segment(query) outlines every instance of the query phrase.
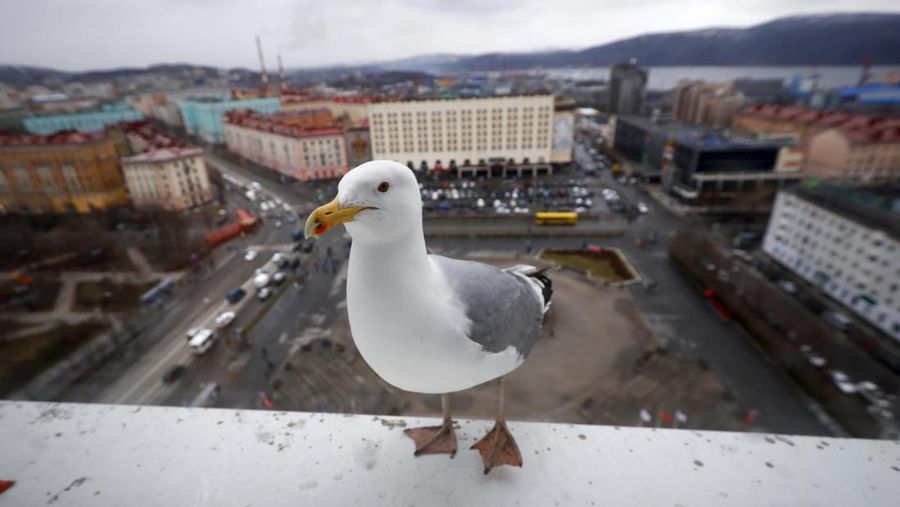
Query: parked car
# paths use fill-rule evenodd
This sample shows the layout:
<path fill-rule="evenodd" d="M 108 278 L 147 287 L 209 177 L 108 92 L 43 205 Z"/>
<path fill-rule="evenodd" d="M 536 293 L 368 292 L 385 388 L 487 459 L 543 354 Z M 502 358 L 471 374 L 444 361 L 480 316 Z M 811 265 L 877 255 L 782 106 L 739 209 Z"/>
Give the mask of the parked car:
<path fill-rule="evenodd" d="M 825 358 L 814 351 L 810 345 L 803 345 L 799 348 L 801 352 L 810 364 L 816 368 L 821 368 L 825 366 L 826 362 Z"/>
<path fill-rule="evenodd" d="M 247 261 L 253 261 L 259 253 L 256 250 L 252 249 L 248 249 L 245 254 L 244 259 Z"/>
<path fill-rule="evenodd" d="M 163 375 L 162 379 L 164 383 L 171 383 L 177 380 L 183 376 L 186 371 L 185 367 L 181 365 L 174 365 L 166 370 Z"/>
<path fill-rule="evenodd" d="M 229 291 L 226 295 L 226 299 L 229 303 L 234 304 L 241 300 L 246 294 L 246 292 L 242 287 L 238 287 Z"/>
<path fill-rule="evenodd" d="M 845 332 L 852 329 L 853 324 L 849 317 L 838 311 L 828 311 L 823 314 L 823 320 L 830 325 L 835 328 Z"/>
<path fill-rule="evenodd" d="M 848 376 L 844 372 L 837 370 L 833 370 L 829 371 L 830 378 L 836 387 L 844 394 L 854 394 L 857 390 L 856 384 L 852 382 Z"/>
<path fill-rule="evenodd" d="M 637 205 L 637 209 L 639 213 L 644 214 L 648 213 L 649 209 L 645 203 L 641 202 L 640 201 Z"/>
<path fill-rule="evenodd" d="M 216 317 L 215 322 L 217 328 L 223 328 L 230 324 L 234 320 L 235 316 L 235 312 L 227 311 L 222 313 Z"/>
<path fill-rule="evenodd" d="M 287 276 L 284 272 L 280 271 L 277 271 L 272 277 L 272 282 L 276 285 L 280 285 L 286 280 Z"/>
<path fill-rule="evenodd" d="M 780 288 L 785 292 L 792 295 L 797 293 L 798 289 L 796 285 L 792 282 L 788 280 L 780 280 L 778 283 L 779 288 Z"/>
<path fill-rule="evenodd" d="M 857 392 L 869 403 L 884 408 L 890 408 L 891 403 L 877 384 L 871 381 L 864 381 L 856 383 Z"/>
<path fill-rule="evenodd" d="M 269 298 L 272 294 L 272 289 L 269 287 L 263 287 L 257 292 L 257 296 L 259 300 L 264 301 Z"/>
<path fill-rule="evenodd" d="M 198 334 L 201 330 L 203 328 L 197 327 L 193 327 L 188 330 L 186 334 L 186 338 L 188 341 Z"/>

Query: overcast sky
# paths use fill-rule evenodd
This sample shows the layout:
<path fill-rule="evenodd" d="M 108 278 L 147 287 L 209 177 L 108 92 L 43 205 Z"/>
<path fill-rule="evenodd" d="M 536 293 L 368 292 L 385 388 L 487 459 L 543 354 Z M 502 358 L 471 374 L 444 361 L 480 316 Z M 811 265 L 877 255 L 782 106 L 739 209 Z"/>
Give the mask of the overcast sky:
<path fill-rule="evenodd" d="M 441 53 L 473 54 L 485 52 L 586 47 L 646 33 L 723 26 L 748 26 L 786 15 L 835 12 L 900 11 L 898 0 L 695 0 L 314 0 L 4 0 L 0 17 L 0 64 L 19 64 L 79 70 L 180 62 L 218 66 L 258 68 L 254 36 L 261 35 L 268 67 L 273 68 L 279 51 L 287 68 L 379 61 L 422 54 Z"/>

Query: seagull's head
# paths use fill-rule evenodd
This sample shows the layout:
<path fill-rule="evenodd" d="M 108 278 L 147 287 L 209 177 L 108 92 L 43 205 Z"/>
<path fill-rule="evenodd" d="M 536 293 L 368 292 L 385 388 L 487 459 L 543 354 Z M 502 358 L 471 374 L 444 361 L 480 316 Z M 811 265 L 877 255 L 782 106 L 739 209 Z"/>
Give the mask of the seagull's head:
<path fill-rule="evenodd" d="M 314 210 L 306 221 L 305 234 L 307 238 L 321 235 L 335 225 L 343 223 L 354 240 L 381 242 L 394 241 L 415 227 L 421 227 L 422 202 L 416 177 L 408 167 L 393 161 L 377 160 L 362 164 L 344 175 L 339 183 L 337 196 L 330 202 Z"/>

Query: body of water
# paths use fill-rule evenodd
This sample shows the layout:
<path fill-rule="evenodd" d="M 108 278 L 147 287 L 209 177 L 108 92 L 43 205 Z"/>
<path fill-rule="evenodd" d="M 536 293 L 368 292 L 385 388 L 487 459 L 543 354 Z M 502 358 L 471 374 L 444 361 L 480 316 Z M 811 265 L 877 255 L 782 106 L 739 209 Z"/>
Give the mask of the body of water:
<path fill-rule="evenodd" d="M 797 75 L 807 76 L 818 75 L 821 88 L 834 88 L 857 84 L 861 71 L 860 66 L 727 66 L 661 66 L 657 67 L 648 67 L 648 89 L 665 90 L 675 88 L 681 79 L 694 79 L 717 82 L 728 81 L 741 78 L 760 79 L 781 79 L 786 81 Z M 609 79 L 610 68 L 606 67 L 547 69 L 534 72 L 557 78 L 569 78 L 579 80 Z M 872 66 L 870 73 L 877 78 L 883 78 L 892 73 L 900 76 L 900 66 Z"/>

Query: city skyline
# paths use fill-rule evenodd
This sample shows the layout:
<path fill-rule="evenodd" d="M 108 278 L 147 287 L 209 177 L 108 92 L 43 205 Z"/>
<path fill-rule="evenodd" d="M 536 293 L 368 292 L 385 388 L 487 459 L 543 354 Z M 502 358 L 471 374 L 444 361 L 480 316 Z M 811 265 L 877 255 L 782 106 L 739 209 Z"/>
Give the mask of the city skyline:
<path fill-rule="evenodd" d="M 564 6 L 502 0 L 483 2 L 425 2 L 421 0 L 398 0 L 376 5 L 354 1 L 335 5 L 273 0 L 249 10 L 234 2 L 171 2 L 165 0 L 153 5 L 121 5 L 103 0 L 92 0 L 75 5 L 52 1 L 16 4 L 0 22 L 0 63 L 44 67 L 71 71 L 140 66 L 178 62 L 227 68 L 237 67 L 258 68 L 254 36 L 261 36 L 268 68 L 275 68 L 275 54 L 282 53 L 286 68 L 296 68 L 380 62 L 422 55 L 444 54 L 467 55 L 495 51 L 525 52 L 552 49 L 578 49 L 645 34 L 708 28 L 737 28 L 750 26 L 786 16 L 857 12 L 899 12 L 890 2 L 878 0 L 856 3 L 839 0 L 786 6 L 767 0 L 745 2 L 736 7 L 701 1 L 659 2 L 651 0 L 634 3 L 615 2 L 602 8 L 581 0 L 572 0 Z M 381 25 L 378 30 L 371 29 L 373 18 Z"/>

